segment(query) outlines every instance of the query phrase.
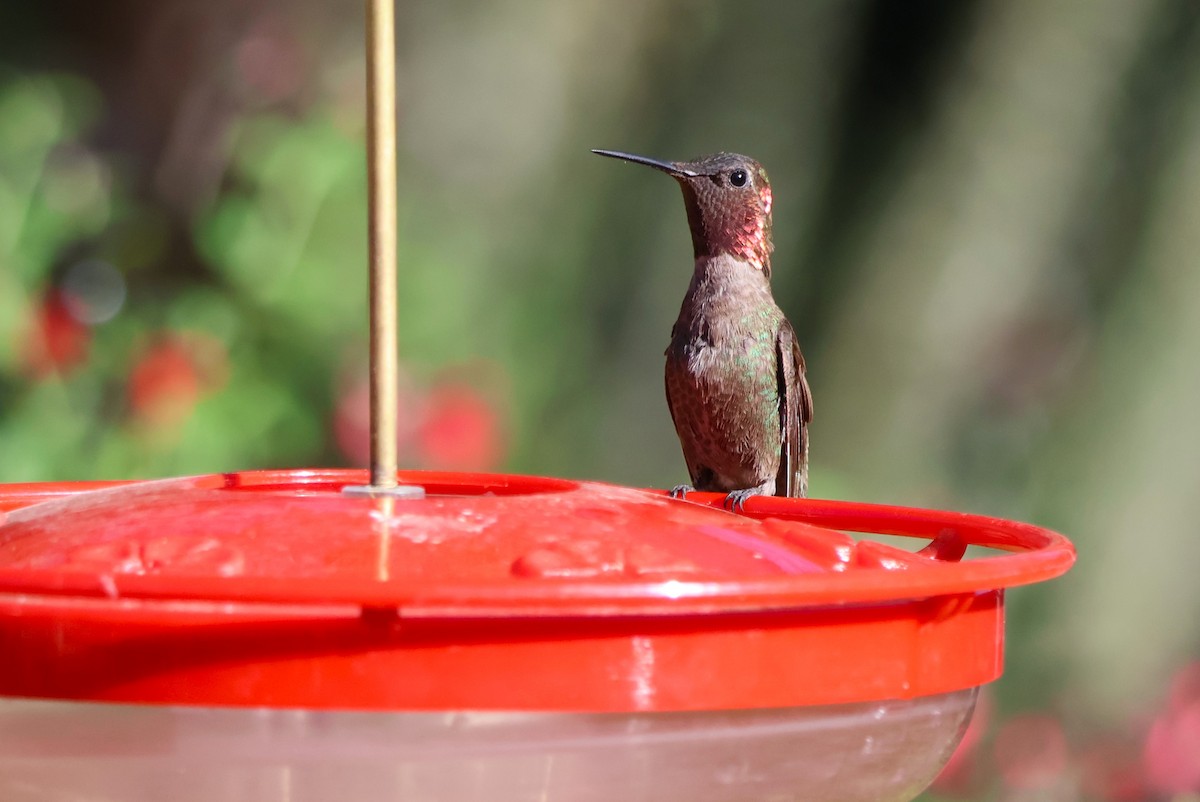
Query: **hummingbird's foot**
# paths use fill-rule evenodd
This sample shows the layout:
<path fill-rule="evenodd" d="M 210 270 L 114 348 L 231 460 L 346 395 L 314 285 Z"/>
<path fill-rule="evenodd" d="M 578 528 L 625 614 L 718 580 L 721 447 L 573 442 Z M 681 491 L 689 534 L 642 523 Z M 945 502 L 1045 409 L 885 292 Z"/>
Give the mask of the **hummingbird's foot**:
<path fill-rule="evenodd" d="M 684 500 L 688 494 L 694 490 L 693 486 L 685 484 L 680 484 L 672 488 L 669 492 L 669 496 L 672 498 Z"/>
<path fill-rule="evenodd" d="M 729 493 L 725 498 L 723 505 L 726 509 L 739 513 L 743 512 L 746 500 L 753 496 L 764 495 L 772 495 L 774 491 L 774 480 L 758 486 L 736 490 Z"/>

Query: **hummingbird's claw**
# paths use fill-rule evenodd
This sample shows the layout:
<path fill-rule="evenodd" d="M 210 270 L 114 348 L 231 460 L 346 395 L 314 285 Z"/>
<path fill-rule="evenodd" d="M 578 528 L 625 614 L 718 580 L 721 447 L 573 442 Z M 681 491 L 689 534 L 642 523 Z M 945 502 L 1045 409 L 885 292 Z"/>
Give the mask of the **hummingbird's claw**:
<path fill-rule="evenodd" d="M 695 489 L 693 486 L 685 484 L 680 484 L 672 488 L 669 492 L 669 497 L 682 500 L 686 499 L 687 494 Z"/>
<path fill-rule="evenodd" d="M 738 513 L 743 512 L 745 502 L 748 497 L 754 494 L 748 490 L 731 491 L 725 498 L 722 505 L 728 510 Z"/>
<path fill-rule="evenodd" d="M 762 485 L 733 491 L 727 494 L 723 502 L 723 506 L 729 510 L 738 513 L 742 513 L 746 502 L 750 497 L 760 495 L 768 495 L 771 491 Z"/>

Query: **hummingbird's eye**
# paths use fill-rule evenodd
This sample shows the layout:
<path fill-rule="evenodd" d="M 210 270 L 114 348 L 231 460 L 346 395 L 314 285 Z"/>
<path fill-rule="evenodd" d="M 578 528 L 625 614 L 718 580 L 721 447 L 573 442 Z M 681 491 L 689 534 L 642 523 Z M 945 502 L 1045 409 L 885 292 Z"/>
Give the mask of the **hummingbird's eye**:
<path fill-rule="evenodd" d="M 742 187 L 746 185 L 748 181 L 748 175 L 746 171 L 740 168 L 734 170 L 730 173 L 729 180 L 731 184 L 736 187 Z"/>

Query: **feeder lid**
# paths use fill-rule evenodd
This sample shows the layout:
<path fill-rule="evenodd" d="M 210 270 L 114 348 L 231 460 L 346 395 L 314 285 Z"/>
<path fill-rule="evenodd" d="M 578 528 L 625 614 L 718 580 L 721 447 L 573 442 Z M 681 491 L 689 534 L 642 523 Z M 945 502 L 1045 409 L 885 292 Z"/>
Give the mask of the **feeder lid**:
<path fill-rule="evenodd" d="M 1063 537 L 1035 527 L 976 516 L 837 502 L 754 497 L 743 516 L 723 511 L 719 494 L 691 494 L 687 504 L 653 491 L 537 477 L 412 472 L 400 480 L 425 487 L 425 499 L 369 498 L 342 492 L 367 480 L 363 472 L 326 470 L 222 474 L 92 487 L 41 485 L 0 487 L 0 598 L 29 616 L 29 605 L 58 617 L 69 615 L 170 626 L 199 617 L 208 622 L 270 619 L 374 622 L 372 646 L 321 643 L 323 625 L 310 627 L 312 649 L 335 663 L 357 648 L 405 652 L 407 672 L 422 654 L 444 668 L 447 650 L 486 646 L 471 674 L 507 665 L 502 684 L 457 672 L 454 691 L 365 693 L 366 683 L 296 690 L 305 682 L 282 682 L 265 701 L 318 706 L 525 707 L 550 697 L 543 664 L 535 670 L 521 660 L 589 668 L 597 684 L 591 691 L 586 676 L 549 706 L 572 710 L 704 706 L 703 693 L 630 694 L 605 650 L 620 642 L 618 665 L 629 665 L 629 648 L 648 648 L 658 656 L 656 676 L 676 661 L 678 670 L 703 653 L 715 673 L 704 687 L 743 689 L 716 695 L 718 705 L 804 704 L 960 690 L 993 679 L 1000 671 L 1000 588 L 1056 577 L 1073 562 L 1073 549 Z M 932 667 L 883 672 L 884 679 L 860 683 L 861 670 L 848 669 L 882 647 L 888 626 L 878 611 L 891 610 L 911 639 L 904 648 L 928 649 Z M 828 690 L 807 684 L 813 670 L 798 670 L 774 692 L 723 675 L 751 669 L 740 656 L 758 664 L 821 664 L 817 673 L 835 679 Z M 186 700 L 235 704 L 252 702 L 211 678 L 189 689 Z M 932 538 L 921 553 L 853 537 L 840 530 Z M 0 686 L 53 696 L 27 684 L 44 667 L 0 668 Z M 1010 554 L 960 561 L 969 543 L 1007 550 Z M 876 630 L 852 649 L 844 630 L 870 623 Z M 246 657 L 227 638 L 221 642 L 235 664 Z M 152 682 L 155 692 L 136 698 L 176 698 Z M 419 632 L 441 646 L 407 641 Z M 754 642 L 763 649 L 725 656 Z M 16 670 L 27 685 L 6 681 Z"/>

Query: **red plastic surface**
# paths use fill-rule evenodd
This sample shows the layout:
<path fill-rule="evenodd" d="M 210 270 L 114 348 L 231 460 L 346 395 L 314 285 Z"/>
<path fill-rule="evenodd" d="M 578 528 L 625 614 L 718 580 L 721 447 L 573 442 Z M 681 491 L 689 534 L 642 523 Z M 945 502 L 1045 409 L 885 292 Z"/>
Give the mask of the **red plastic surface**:
<path fill-rule="evenodd" d="M 1003 588 L 1057 576 L 1073 563 L 1073 547 L 1058 534 L 1027 525 L 963 514 L 825 501 L 753 498 L 742 516 L 721 511 L 719 494 L 694 494 L 681 503 L 658 492 L 531 477 L 413 472 L 400 478 L 428 489 L 424 500 L 369 499 L 341 494 L 342 486 L 366 483 L 365 472 L 329 470 L 227 474 L 140 483 L 0 486 L 0 694 L 176 703 L 387 709 L 668 710 L 790 706 L 904 698 L 972 687 L 995 679 L 1001 671 Z M 850 536 L 838 530 L 932 538 L 919 554 Z M 1010 553 L 959 562 L 967 544 L 996 547 Z"/>

